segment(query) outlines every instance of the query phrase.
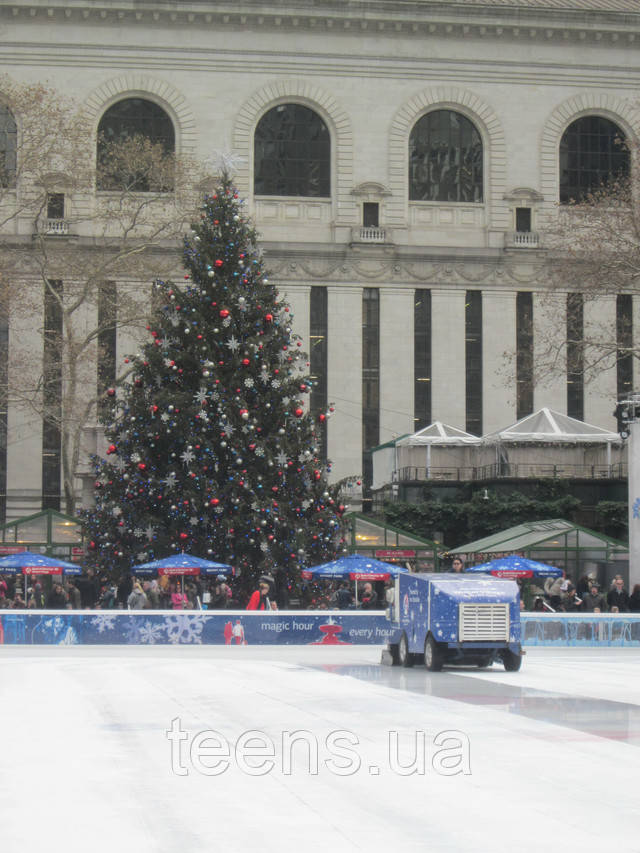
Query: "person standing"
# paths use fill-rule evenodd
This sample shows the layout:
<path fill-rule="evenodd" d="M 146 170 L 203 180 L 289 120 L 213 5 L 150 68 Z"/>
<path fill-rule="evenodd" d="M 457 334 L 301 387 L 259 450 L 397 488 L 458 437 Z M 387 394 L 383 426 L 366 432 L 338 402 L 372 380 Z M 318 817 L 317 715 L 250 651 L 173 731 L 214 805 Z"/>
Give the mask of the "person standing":
<path fill-rule="evenodd" d="M 127 599 L 127 603 L 128 609 L 144 609 L 147 605 L 147 598 L 139 582 L 137 581 L 133 584 L 133 588 Z"/>
<path fill-rule="evenodd" d="M 464 570 L 464 563 L 460 557 L 454 557 L 452 562 L 451 571 L 455 573 L 462 573 Z"/>
<path fill-rule="evenodd" d="M 640 584 L 635 584 L 629 599 L 629 604 L 630 612 L 640 612 Z"/>
<path fill-rule="evenodd" d="M 360 606 L 362 610 L 376 609 L 378 605 L 378 596 L 370 582 L 365 582 L 360 598 Z"/>
<path fill-rule="evenodd" d="M 273 582 L 273 578 L 268 575 L 263 575 L 259 577 L 258 588 L 252 594 L 246 608 L 248 610 L 276 610 L 277 606 L 274 600 L 271 599 L 271 591 Z"/>
<path fill-rule="evenodd" d="M 48 597 L 46 603 L 48 609 L 66 609 L 68 600 L 62 586 L 58 581 L 53 586 L 53 588 Z"/>
<path fill-rule="evenodd" d="M 145 581 L 143 585 L 143 590 L 147 598 L 148 604 L 150 609 L 160 609 L 161 604 L 160 599 L 160 594 L 157 580 Z"/>
<path fill-rule="evenodd" d="M 604 595 L 599 591 L 598 584 L 592 581 L 591 586 L 587 594 L 582 597 L 582 610 L 585 612 L 596 612 L 604 612 L 606 609 L 606 603 Z"/>
<path fill-rule="evenodd" d="M 82 600 L 80 591 L 73 580 L 67 580 L 67 593 L 72 609 L 77 610 L 82 609 Z"/>
<path fill-rule="evenodd" d="M 177 582 L 170 595 L 173 610 L 181 610 L 188 609 L 188 597 L 183 593 L 181 583 Z"/>
<path fill-rule="evenodd" d="M 336 593 L 336 604 L 339 610 L 352 608 L 353 604 L 353 595 L 349 587 L 349 583 L 347 581 L 343 581 Z"/>
<path fill-rule="evenodd" d="M 231 599 L 231 588 L 227 585 L 225 577 L 223 575 L 219 575 L 211 597 L 210 608 L 218 610 L 227 608 Z"/>
<path fill-rule="evenodd" d="M 607 595 L 607 602 L 609 609 L 613 611 L 614 606 L 618 609 L 614 612 L 629 612 L 630 608 L 629 603 L 629 595 L 624 586 L 624 581 L 622 577 L 616 576 L 613 586 Z"/>

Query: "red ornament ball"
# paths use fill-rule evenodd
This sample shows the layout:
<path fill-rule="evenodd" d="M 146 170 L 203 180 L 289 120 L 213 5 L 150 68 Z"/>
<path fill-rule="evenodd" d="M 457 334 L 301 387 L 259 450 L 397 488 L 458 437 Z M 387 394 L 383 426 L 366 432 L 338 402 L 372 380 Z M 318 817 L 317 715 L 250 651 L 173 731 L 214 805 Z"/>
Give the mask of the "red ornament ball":
<path fill-rule="evenodd" d="M 223 265 L 223 261 L 220 259 L 216 259 L 214 263 L 214 265 L 218 268 L 222 267 Z"/>
<path fill-rule="evenodd" d="M 230 313 L 228 309 L 221 309 L 219 313 L 219 316 L 223 318 L 223 319 L 228 317 Z"/>
<path fill-rule="evenodd" d="M 109 455 L 115 453 L 117 449 L 116 446 L 117 445 L 112 444 L 108 446 L 107 453 Z"/>
<path fill-rule="evenodd" d="M 294 413 L 297 418 L 303 417 L 304 411 L 302 408 L 299 407 L 294 410 Z"/>
<path fill-rule="evenodd" d="M 267 313 L 265 316 L 265 320 L 267 323 L 271 323 L 273 320 L 273 316 L 271 313 Z"/>

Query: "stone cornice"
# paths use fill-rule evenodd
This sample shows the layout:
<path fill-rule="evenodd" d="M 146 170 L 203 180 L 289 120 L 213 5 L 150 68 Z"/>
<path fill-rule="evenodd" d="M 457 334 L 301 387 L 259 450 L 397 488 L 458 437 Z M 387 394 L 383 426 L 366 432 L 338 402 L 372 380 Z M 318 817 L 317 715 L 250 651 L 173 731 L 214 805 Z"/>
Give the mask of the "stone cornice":
<path fill-rule="evenodd" d="M 325 0 L 317 3 L 305 2 L 266 3 L 246 0 L 237 3 L 191 0 L 184 2 L 142 2 L 122 0 L 90 2 L 79 0 L 59 4 L 45 0 L 26 2 L 0 3 L 0 17 L 43 22 L 86 21 L 107 25 L 184 27 L 218 31 L 225 28 L 270 31 L 311 31 L 327 35 L 343 33 L 407 38 L 498 39 L 527 42 L 536 41 L 561 44 L 575 41 L 587 44 L 615 44 L 619 46 L 634 46 L 640 42 L 640 13 L 494 6 L 464 6 L 442 2 L 388 2 Z"/>
<path fill-rule="evenodd" d="M 494 250 L 426 250 L 418 248 L 394 247 L 386 251 L 353 251 L 348 248 L 329 245 L 322 247 L 302 246 L 294 248 L 279 244 L 263 243 L 266 265 L 272 281 L 280 288 L 302 284 L 352 284 L 359 281 L 365 286 L 398 287 L 439 287 L 515 289 L 539 289 L 543 286 L 541 272 L 544 261 L 544 253 Z"/>

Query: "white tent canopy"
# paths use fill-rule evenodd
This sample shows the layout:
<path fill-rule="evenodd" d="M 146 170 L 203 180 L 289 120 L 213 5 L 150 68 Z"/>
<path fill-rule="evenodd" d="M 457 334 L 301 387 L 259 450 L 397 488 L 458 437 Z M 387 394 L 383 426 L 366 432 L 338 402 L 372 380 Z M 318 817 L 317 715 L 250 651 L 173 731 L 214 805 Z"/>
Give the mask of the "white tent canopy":
<path fill-rule="evenodd" d="M 398 447 L 405 446 L 428 445 L 466 445 L 481 444 L 481 439 L 462 430 L 438 421 L 436 421 L 417 432 L 401 439 L 396 443 Z"/>
<path fill-rule="evenodd" d="M 581 421 L 547 408 L 543 408 L 523 418 L 512 425 L 483 437 L 483 442 L 490 444 L 497 442 L 518 444 L 528 442 L 544 443 L 621 444 L 622 440 L 619 434 Z"/>

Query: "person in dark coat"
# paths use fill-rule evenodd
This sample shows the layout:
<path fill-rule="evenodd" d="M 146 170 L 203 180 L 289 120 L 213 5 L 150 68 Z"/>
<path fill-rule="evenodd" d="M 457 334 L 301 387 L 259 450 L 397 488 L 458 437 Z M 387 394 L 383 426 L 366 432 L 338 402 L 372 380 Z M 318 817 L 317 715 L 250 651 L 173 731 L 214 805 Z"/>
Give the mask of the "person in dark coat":
<path fill-rule="evenodd" d="M 69 601 L 73 609 L 79 610 L 82 609 L 82 605 L 81 592 L 72 580 L 67 580 L 67 593 Z"/>
<path fill-rule="evenodd" d="M 365 610 L 372 609 L 376 609 L 378 604 L 378 597 L 371 583 L 368 582 L 364 584 L 362 592 L 360 596 L 360 607 Z"/>
<path fill-rule="evenodd" d="M 339 609 L 347 609 L 352 607 L 353 603 L 353 595 L 350 589 L 347 581 L 343 581 L 336 593 L 336 604 Z"/>
<path fill-rule="evenodd" d="M 614 607 L 617 607 L 617 613 L 629 612 L 629 595 L 624 586 L 624 580 L 620 577 L 616 577 L 612 588 L 607 595 L 607 603 L 610 610 Z"/>
<path fill-rule="evenodd" d="M 629 604 L 630 612 L 640 612 L 640 584 L 635 584 L 632 591 L 631 595 L 629 599 Z"/>
<path fill-rule="evenodd" d="M 231 600 L 231 591 L 229 587 L 226 583 L 226 579 L 224 575 L 219 575 L 211 597 L 209 608 L 218 610 L 227 608 Z"/>
<path fill-rule="evenodd" d="M 592 582 L 590 589 L 582 598 L 582 605 L 581 609 L 585 612 L 594 612 L 597 608 L 599 612 L 603 612 L 607 609 L 606 604 L 605 596 L 600 592 L 597 584 Z"/>
<path fill-rule="evenodd" d="M 100 591 L 100 586 L 93 569 L 87 569 L 86 574 L 77 579 L 76 584 L 80 592 L 82 609 L 91 609 L 95 607 L 99 597 Z"/>
<path fill-rule="evenodd" d="M 125 575 L 121 577 L 117 587 L 117 595 L 118 605 L 123 609 L 127 609 L 127 601 L 129 596 L 133 590 L 133 577 L 130 575 Z"/>
<path fill-rule="evenodd" d="M 61 584 L 59 583 L 55 583 L 52 590 L 47 597 L 47 609 L 66 609 L 68 600 Z"/>

